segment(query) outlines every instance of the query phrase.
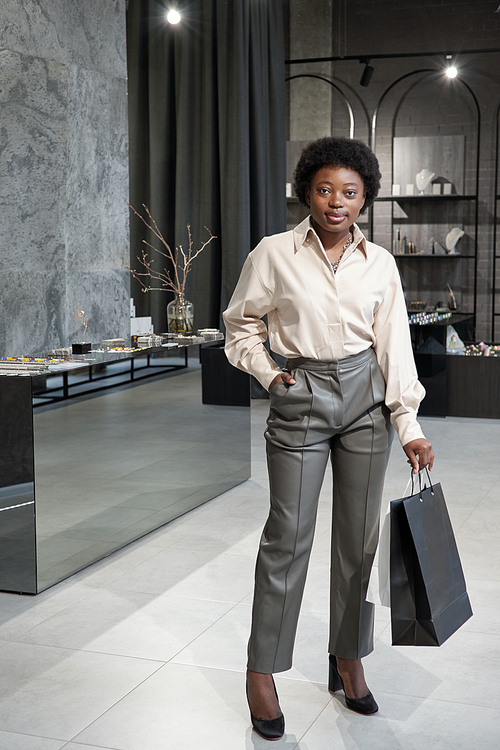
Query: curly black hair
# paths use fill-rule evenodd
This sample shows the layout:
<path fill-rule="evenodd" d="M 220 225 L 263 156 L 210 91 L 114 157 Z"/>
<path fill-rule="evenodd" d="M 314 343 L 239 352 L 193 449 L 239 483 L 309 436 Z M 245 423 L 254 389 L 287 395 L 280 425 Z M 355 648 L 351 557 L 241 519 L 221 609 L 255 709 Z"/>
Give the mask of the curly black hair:
<path fill-rule="evenodd" d="M 311 182 L 317 171 L 326 166 L 341 167 L 356 171 L 362 177 L 366 197 L 364 205 L 360 213 L 364 213 L 373 203 L 379 191 L 381 175 L 377 158 L 368 146 L 361 141 L 341 136 L 333 136 L 318 139 L 308 144 L 303 150 L 294 173 L 294 188 L 300 202 L 307 207 L 306 194 L 306 189 L 310 187 Z"/>

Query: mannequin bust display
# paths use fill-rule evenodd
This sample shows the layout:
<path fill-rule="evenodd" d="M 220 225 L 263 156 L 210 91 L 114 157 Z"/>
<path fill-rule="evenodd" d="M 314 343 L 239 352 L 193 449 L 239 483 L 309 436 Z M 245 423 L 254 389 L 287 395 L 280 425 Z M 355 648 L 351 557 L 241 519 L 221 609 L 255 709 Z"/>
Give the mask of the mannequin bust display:
<path fill-rule="evenodd" d="M 459 227 L 453 227 L 449 232 L 446 237 L 446 248 L 449 254 L 458 254 L 455 249 L 456 246 L 460 239 L 464 236 L 465 232 Z"/>
<path fill-rule="evenodd" d="M 424 168 L 417 173 L 415 179 L 416 185 L 418 189 L 422 194 L 435 177 L 435 173 L 428 169 Z"/>

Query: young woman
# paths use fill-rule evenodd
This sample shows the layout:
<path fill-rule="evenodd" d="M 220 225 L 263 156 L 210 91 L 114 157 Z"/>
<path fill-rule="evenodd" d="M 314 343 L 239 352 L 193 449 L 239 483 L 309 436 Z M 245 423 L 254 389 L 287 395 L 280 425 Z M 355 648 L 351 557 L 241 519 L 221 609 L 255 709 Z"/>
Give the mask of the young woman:
<path fill-rule="evenodd" d="M 313 141 L 303 151 L 295 172 L 295 189 L 300 201 L 310 208 L 310 216 L 291 231 L 264 238 L 247 259 L 224 318 L 227 338 L 226 351 L 230 363 L 254 375 L 270 393 L 270 411 L 266 432 L 271 510 L 262 535 L 257 561 L 247 677 L 247 692 L 253 727 L 265 739 L 277 739 L 284 734 L 284 720 L 271 674 L 291 668 L 294 639 L 314 532 L 318 499 L 328 459 L 333 469 L 333 505 L 330 602 L 329 691 L 344 690 L 347 707 L 366 715 L 379 709 L 365 682 L 361 659 L 373 650 L 373 605 L 364 600 L 377 543 L 382 490 L 394 427 L 414 472 L 433 463 L 433 452 L 415 417 L 425 392 L 418 380 L 413 357 L 404 298 L 394 258 L 384 249 L 366 240 L 355 221 L 373 203 L 380 186 L 380 172 L 376 157 L 364 143 L 338 136 Z M 263 347 L 268 334 L 271 350 L 288 358 L 283 372 Z M 261 319 L 268 315 L 268 330 Z"/>

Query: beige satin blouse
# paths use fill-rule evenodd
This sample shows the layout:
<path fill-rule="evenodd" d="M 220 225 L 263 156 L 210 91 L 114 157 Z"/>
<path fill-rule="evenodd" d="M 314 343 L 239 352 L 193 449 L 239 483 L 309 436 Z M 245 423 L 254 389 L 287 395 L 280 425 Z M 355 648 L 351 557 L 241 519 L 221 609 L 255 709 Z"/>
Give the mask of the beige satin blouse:
<path fill-rule="evenodd" d="M 407 314 L 399 273 L 393 256 L 383 248 L 367 241 L 357 225 L 353 226 L 353 242 L 344 254 L 335 275 L 322 245 L 308 217 L 293 230 L 264 238 L 248 256 L 228 307 L 223 316 L 226 328 L 226 351 L 229 361 L 237 367 L 254 375 L 266 389 L 281 370 L 269 355 L 263 344 L 268 336 L 271 350 L 288 358 L 301 357 L 324 359 L 344 358 L 373 346 L 386 381 L 386 403 L 391 412 L 391 419 L 402 445 L 424 436 L 416 418 L 419 404 L 426 392 L 418 380 L 412 351 Z M 268 330 L 261 319 L 268 314 Z"/>

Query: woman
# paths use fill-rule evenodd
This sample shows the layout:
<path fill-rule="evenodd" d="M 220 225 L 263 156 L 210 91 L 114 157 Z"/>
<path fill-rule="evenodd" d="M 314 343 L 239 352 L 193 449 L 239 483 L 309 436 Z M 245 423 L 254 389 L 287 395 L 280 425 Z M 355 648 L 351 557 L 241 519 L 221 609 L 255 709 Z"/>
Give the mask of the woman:
<path fill-rule="evenodd" d="M 257 561 L 247 677 L 247 692 L 253 727 L 265 739 L 277 739 L 284 734 L 284 720 L 271 674 L 291 668 L 294 639 L 313 537 L 318 499 L 328 458 L 333 468 L 333 505 L 330 596 L 329 691 L 344 690 L 347 708 L 368 715 L 379 709 L 366 684 L 361 659 L 373 650 L 373 605 L 364 600 L 377 543 L 381 497 L 394 427 L 414 472 L 433 464 L 433 451 L 416 420 L 417 407 L 426 392 L 417 379 L 402 288 L 394 259 L 385 249 L 367 241 L 354 221 L 373 203 L 380 186 L 380 171 L 376 157 L 364 143 L 338 136 L 312 141 L 303 151 L 295 172 L 295 189 L 300 202 L 310 207 L 310 216 L 293 230 L 263 239 L 247 259 L 224 318 L 227 336 L 226 351 L 230 363 L 254 375 L 270 393 L 271 404 L 266 433 L 271 511 L 262 535 Z M 271 350 L 288 358 L 283 372 L 263 347 L 268 333 L 262 318 L 267 314 Z"/>

